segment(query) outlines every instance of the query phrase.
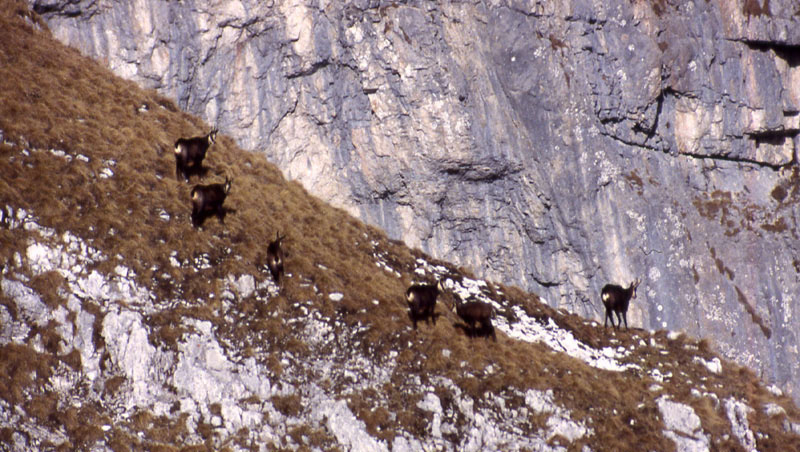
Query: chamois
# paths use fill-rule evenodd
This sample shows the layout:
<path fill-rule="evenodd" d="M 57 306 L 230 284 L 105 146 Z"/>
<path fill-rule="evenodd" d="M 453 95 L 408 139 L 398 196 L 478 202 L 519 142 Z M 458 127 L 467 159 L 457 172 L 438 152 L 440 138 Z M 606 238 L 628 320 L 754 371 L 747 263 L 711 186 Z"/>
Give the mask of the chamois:
<path fill-rule="evenodd" d="M 436 322 L 435 305 L 439 294 L 445 291 L 442 281 L 437 281 L 437 284 L 422 284 L 414 283 L 406 290 L 406 300 L 409 307 L 409 316 L 412 320 L 414 329 L 417 330 L 417 321 L 432 319 L 435 327 Z"/>
<path fill-rule="evenodd" d="M 607 322 L 610 318 L 613 327 L 617 330 L 624 320 L 626 330 L 628 329 L 627 318 L 627 312 L 629 305 L 631 299 L 636 297 L 636 290 L 641 281 L 637 279 L 632 282 L 630 286 L 626 289 L 618 285 L 610 284 L 606 284 L 602 289 L 601 294 L 601 298 L 605 308 L 605 313 L 604 328 L 607 327 Z M 614 324 L 613 312 L 617 314 L 617 325 Z"/>
<path fill-rule="evenodd" d="M 494 309 L 490 304 L 475 300 L 464 303 L 457 294 L 455 294 L 452 308 L 455 313 L 468 325 L 470 330 L 469 335 L 473 336 L 477 334 L 476 324 L 480 324 L 480 330 L 491 336 L 496 341 L 496 336 L 494 328 L 490 320 L 494 315 Z"/>
<path fill-rule="evenodd" d="M 223 204 L 231 188 L 232 179 L 226 176 L 225 183 L 219 183 L 207 185 L 197 185 L 191 190 L 192 208 L 192 222 L 195 227 L 201 226 L 204 221 L 208 216 L 215 215 L 219 218 L 220 222 L 224 223 L 225 209 L 224 211 Z"/>
<path fill-rule="evenodd" d="M 281 243 L 285 236 L 281 236 L 279 232 L 276 232 L 276 239 L 268 244 L 267 251 L 267 266 L 276 284 L 280 287 L 282 287 L 282 280 L 284 273 L 284 262 L 285 254 L 281 246 Z"/>
<path fill-rule="evenodd" d="M 216 141 L 217 129 L 213 129 L 206 136 L 187 138 L 180 138 L 175 142 L 176 174 L 176 178 L 180 179 L 182 177 L 188 182 L 192 174 L 203 175 L 203 170 L 202 163 L 208 149 Z"/>

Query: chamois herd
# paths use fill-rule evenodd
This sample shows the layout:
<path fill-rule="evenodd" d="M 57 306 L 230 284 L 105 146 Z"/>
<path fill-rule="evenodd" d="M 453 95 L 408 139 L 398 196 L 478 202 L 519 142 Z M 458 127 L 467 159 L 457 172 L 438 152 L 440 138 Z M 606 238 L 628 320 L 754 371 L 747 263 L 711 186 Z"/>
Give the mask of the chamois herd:
<path fill-rule="evenodd" d="M 179 138 L 175 143 L 174 151 L 176 162 L 176 179 L 188 182 L 193 175 L 203 178 L 207 172 L 203 165 L 203 161 L 208 151 L 216 140 L 217 129 L 213 129 L 205 136 L 186 138 Z M 190 192 L 192 205 L 191 219 L 194 227 L 200 227 L 209 216 L 215 216 L 223 223 L 227 211 L 223 206 L 225 200 L 230 191 L 233 179 L 226 175 L 224 183 L 217 183 L 205 185 L 201 184 L 195 185 Z M 284 252 L 281 247 L 281 241 L 285 238 L 278 233 L 276 240 L 270 243 L 267 248 L 267 266 L 276 284 L 282 289 L 282 284 Z"/>
<path fill-rule="evenodd" d="M 175 142 L 176 178 L 188 182 L 193 174 L 203 178 L 207 172 L 203 166 L 203 161 L 208 151 L 216 140 L 218 129 L 212 129 L 206 136 L 180 138 Z M 206 185 L 196 184 L 191 191 L 192 210 L 191 217 L 193 226 L 200 227 L 208 216 L 216 216 L 223 224 L 226 211 L 222 205 L 230 191 L 233 179 L 226 175 L 225 182 Z M 452 292 L 451 310 L 466 324 L 465 331 L 469 336 L 483 335 L 490 336 L 496 341 L 496 336 L 491 320 L 495 315 L 493 305 L 470 298 L 466 302 L 457 294 Z M 406 290 L 406 299 L 409 309 L 409 316 L 416 331 L 418 320 L 432 321 L 435 327 L 437 315 L 434 311 L 438 296 L 446 291 L 444 285 L 440 279 L 434 284 L 414 283 Z M 624 323 L 627 330 L 627 312 L 631 299 L 635 298 L 640 279 L 635 279 L 627 289 L 615 284 L 606 284 L 601 291 L 601 299 L 605 309 L 604 329 L 609 319 L 616 330 Z M 283 288 L 284 265 L 285 253 L 281 244 L 285 237 L 278 232 L 275 240 L 268 243 L 266 265 L 279 289 Z M 614 322 L 614 313 L 617 317 L 617 323 Z"/>

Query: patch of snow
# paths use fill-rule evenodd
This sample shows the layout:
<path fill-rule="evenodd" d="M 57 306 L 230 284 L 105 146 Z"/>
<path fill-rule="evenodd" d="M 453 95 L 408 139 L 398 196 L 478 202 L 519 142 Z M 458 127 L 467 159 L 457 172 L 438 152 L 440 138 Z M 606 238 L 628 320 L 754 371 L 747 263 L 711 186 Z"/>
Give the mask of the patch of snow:
<path fill-rule="evenodd" d="M 104 167 L 100 172 L 99 177 L 103 179 L 107 179 L 113 177 L 114 173 L 112 169 L 108 167 Z"/>
<path fill-rule="evenodd" d="M 683 336 L 683 332 L 677 331 L 672 331 L 668 332 L 667 337 L 670 341 L 674 341 L 678 339 L 682 336 Z M 659 312 L 661 307 L 659 304 Z"/>
<path fill-rule="evenodd" d="M 776 385 L 773 384 L 766 387 L 767 390 L 773 395 L 777 397 L 781 397 L 783 395 L 783 391 Z"/>
<path fill-rule="evenodd" d="M 341 301 L 344 297 L 345 296 L 341 293 L 336 292 L 329 294 L 328 297 L 331 300 L 335 302 L 337 302 Z"/>
<path fill-rule="evenodd" d="M 672 372 L 666 371 L 668 372 L 663 372 L 657 368 L 653 368 L 649 373 L 650 377 L 654 380 L 660 383 L 663 383 L 669 380 L 673 376 Z"/>
<path fill-rule="evenodd" d="M 779 405 L 770 402 L 770 403 L 765 404 L 764 409 L 765 414 L 770 417 L 779 415 L 786 414 L 785 409 Z"/>
<path fill-rule="evenodd" d="M 693 361 L 703 364 L 711 373 L 716 374 L 720 374 L 722 370 L 722 365 L 720 360 L 717 356 L 708 361 L 707 361 L 700 357 L 694 357 Z"/>
<path fill-rule="evenodd" d="M 504 316 L 496 316 L 493 321 L 494 327 L 513 339 L 529 342 L 536 342 L 543 343 L 556 351 L 562 352 L 581 360 L 595 368 L 612 371 L 623 371 L 631 369 L 639 369 L 638 365 L 619 362 L 631 353 L 623 348 L 614 349 L 607 347 L 601 350 L 595 349 L 577 340 L 571 332 L 558 327 L 549 317 L 544 325 L 534 318 L 527 315 L 521 307 L 513 306 L 509 308 L 516 320 L 512 323 Z M 457 282 L 448 278 L 443 281 L 444 286 L 463 300 L 472 298 L 491 305 L 497 310 L 507 309 L 486 296 L 484 291 L 488 290 L 488 284 L 482 280 L 474 280 L 466 277 Z M 448 271 L 445 267 L 431 265 L 421 258 L 416 260 L 417 266 L 415 273 L 423 275 L 429 273 L 436 275 L 439 279 Z"/>
<path fill-rule="evenodd" d="M 595 349 L 577 340 L 571 332 L 558 327 L 552 319 L 548 318 L 546 325 L 542 325 L 539 321 L 527 315 L 521 307 L 513 306 L 512 311 L 517 321 L 510 324 L 505 317 L 499 316 L 494 321 L 495 327 L 503 332 L 511 338 L 528 342 L 538 342 L 543 343 L 554 350 L 565 353 L 586 363 L 595 368 L 612 371 L 622 371 L 640 368 L 636 365 L 618 362 L 628 355 L 628 351 L 621 352 L 611 347 L 606 347 L 600 350 Z"/>
<path fill-rule="evenodd" d="M 232 286 L 240 299 L 246 298 L 252 295 L 255 291 L 256 287 L 255 279 L 252 275 L 244 274 L 236 278 L 232 275 L 228 275 L 226 279 L 228 286 Z"/>
<path fill-rule="evenodd" d="M 173 251 L 170 253 L 169 260 L 172 267 L 179 268 L 181 267 L 181 263 L 178 259 L 177 257 L 178 255 L 177 251 Z"/>
<path fill-rule="evenodd" d="M 375 263 L 377 267 L 378 267 L 393 275 L 398 278 L 399 278 L 403 277 L 401 273 L 394 269 L 385 262 L 381 260 L 380 261 L 380 257 L 376 255 L 375 258 L 378 259 Z"/>

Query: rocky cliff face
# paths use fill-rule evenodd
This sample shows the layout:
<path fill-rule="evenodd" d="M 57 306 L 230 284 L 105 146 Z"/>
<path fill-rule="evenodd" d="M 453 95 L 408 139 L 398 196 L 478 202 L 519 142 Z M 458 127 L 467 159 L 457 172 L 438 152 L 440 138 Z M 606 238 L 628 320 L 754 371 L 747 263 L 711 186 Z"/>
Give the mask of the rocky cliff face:
<path fill-rule="evenodd" d="M 114 2 L 30 0 L 57 38 L 106 63 L 118 74 L 158 90 L 237 139 L 242 147 L 263 153 L 312 192 L 432 255 L 468 266 L 488 278 L 521 285 L 542 294 L 551 305 L 602 319 L 598 290 L 608 281 L 626 283 L 640 276 L 644 281 L 629 314 L 631 324 L 651 329 L 675 329 L 713 338 L 725 355 L 751 366 L 798 398 L 800 375 L 792 366 L 799 361 L 800 259 L 797 144 L 800 127 L 800 16 L 793 0 L 723 0 L 676 2 L 668 0 L 440 2 L 354 2 L 250 1 Z"/>

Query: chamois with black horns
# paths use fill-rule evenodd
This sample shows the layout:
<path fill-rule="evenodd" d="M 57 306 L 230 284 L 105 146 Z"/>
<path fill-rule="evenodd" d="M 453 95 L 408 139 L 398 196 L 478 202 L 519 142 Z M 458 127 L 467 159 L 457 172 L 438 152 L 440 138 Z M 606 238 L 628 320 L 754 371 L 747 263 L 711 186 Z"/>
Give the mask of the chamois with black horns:
<path fill-rule="evenodd" d="M 490 319 L 494 316 L 494 310 L 493 306 L 487 303 L 476 300 L 470 300 L 472 296 L 465 304 L 457 294 L 454 293 L 452 309 L 469 327 L 468 335 L 472 337 L 476 336 L 480 332 L 481 335 L 491 336 L 495 342 L 496 338 L 495 330 Z M 479 323 L 480 329 L 475 329 Z"/>
<path fill-rule="evenodd" d="M 626 330 L 628 329 L 627 316 L 627 312 L 631 299 L 636 298 L 636 290 L 641 281 L 637 277 L 627 289 L 615 284 L 606 284 L 601 291 L 601 298 L 605 308 L 605 313 L 604 328 L 608 327 L 606 322 L 610 319 L 613 327 L 617 330 L 624 320 Z M 617 325 L 614 324 L 614 312 L 617 316 Z"/>
<path fill-rule="evenodd" d="M 222 224 L 224 223 L 225 211 L 223 204 L 230 191 L 232 179 L 226 176 L 225 183 L 218 183 L 207 185 L 197 185 L 191 190 L 192 208 L 192 212 L 191 216 L 193 225 L 196 227 L 200 227 L 208 216 L 216 215 Z"/>
<path fill-rule="evenodd" d="M 414 283 L 406 290 L 406 300 L 409 307 L 409 317 L 411 318 L 415 331 L 417 328 L 417 322 L 424 319 L 426 322 L 431 318 L 435 327 L 436 321 L 435 305 L 439 294 L 445 291 L 442 281 L 438 281 L 434 284 L 426 284 Z"/>
<path fill-rule="evenodd" d="M 282 248 L 282 241 L 285 237 L 276 232 L 276 239 L 268 244 L 267 251 L 267 266 L 275 282 L 279 288 L 282 288 L 282 283 L 284 272 L 284 264 L 285 254 Z"/>
<path fill-rule="evenodd" d="M 204 172 L 202 163 L 210 146 L 216 141 L 217 129 L 213 129 L 205 136 L 186 138 L 180 138 L 176 141 L 174 150 L 176 161 L 176 178 L 181 179 L 181 176 L 187 183 L 192 175 L 197 175 L 202 177 Z"/>

